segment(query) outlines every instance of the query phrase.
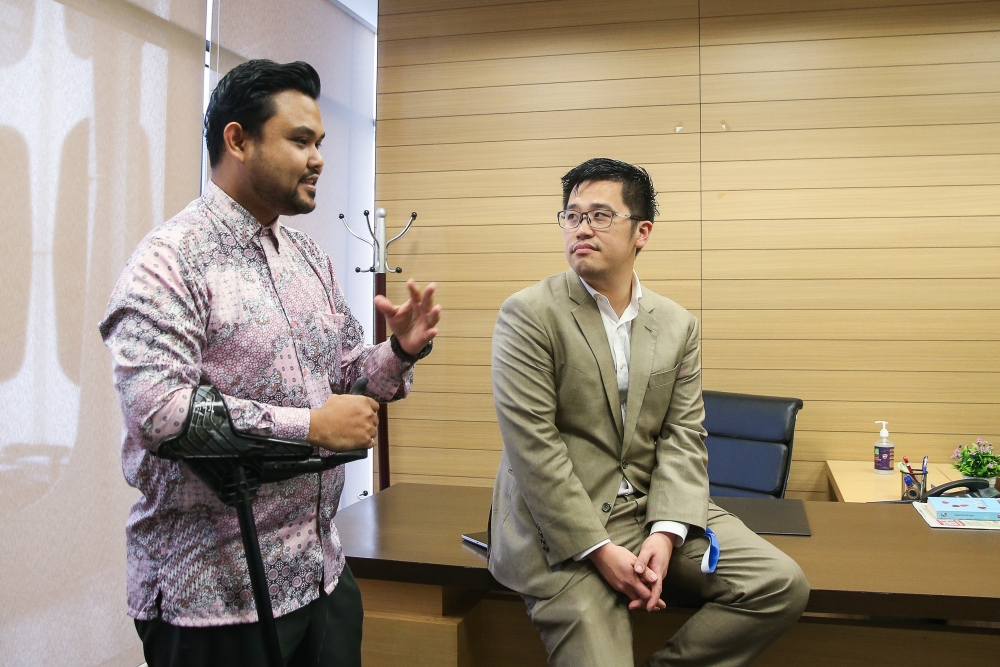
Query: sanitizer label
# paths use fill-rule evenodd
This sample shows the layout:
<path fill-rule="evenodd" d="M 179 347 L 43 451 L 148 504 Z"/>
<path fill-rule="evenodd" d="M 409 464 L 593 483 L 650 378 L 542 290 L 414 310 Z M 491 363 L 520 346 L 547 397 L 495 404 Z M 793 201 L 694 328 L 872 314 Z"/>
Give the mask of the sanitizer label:
<path fill-rule="evenodd" d="M 876 470 L 885 471 L 892 471 L 894 467 L 894 447 L 883 447 L 876 445 L 874 448 L 874 466 Z"/>

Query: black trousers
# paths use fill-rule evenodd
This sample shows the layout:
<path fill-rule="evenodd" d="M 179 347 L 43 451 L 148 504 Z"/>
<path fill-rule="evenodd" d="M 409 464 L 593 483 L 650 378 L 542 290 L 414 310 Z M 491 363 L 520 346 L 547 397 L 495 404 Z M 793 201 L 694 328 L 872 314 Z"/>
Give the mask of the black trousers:
<path fill-rule="evenodd" d="M 346 564 L 337 586 L 330 596 L 321 591 L 319 599 L 275 620 L 285 667 L 361 667 L 361 652 L 363 609 L 359 587 Z M 150 667 L 268 667 L 259 623 L 254 623 L 209 627 L 177 627 L 161 620 L 143 621 L 136 620 L 135 625 L 143 646 L 144 657 Z"/>

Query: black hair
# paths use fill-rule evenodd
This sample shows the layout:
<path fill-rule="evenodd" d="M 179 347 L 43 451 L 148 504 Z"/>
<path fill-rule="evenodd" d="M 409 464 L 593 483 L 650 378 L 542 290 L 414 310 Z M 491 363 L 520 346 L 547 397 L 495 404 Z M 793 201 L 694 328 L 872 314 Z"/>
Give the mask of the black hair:
<path fill-rule="evenodd" d="M 632 217 L 633 232 L 640 221 L 644 220 L 653 221 L 658 212 L 655 189 L 647 171 L 641 167 L 608 158 L 593 158 L 582 163 L 565 174 L 561 179 L 563 191 L 563 209 L 567 206 L 570 195 L 577 186 L 586 181 L 611 181 L 622 184 L 622 197 Z"/>
<path fill-rule="evenodd" d="M 260 139 L 263 126 L 276 112 L 273 95 L 288 90 L 295 90 L 315 99 L 319 97 L 321 88 L 319 76 L 313 66 L 301 61 L 281 64 L 265 59 L 254 59 L 237 65 L 221 79 L 211 95 L 204 121 L 206 143 L 211 166 L 215 167 L 221 156 L 223 148 L 223 129 L 231 122 L 238 122 L 246 133 Z"/>

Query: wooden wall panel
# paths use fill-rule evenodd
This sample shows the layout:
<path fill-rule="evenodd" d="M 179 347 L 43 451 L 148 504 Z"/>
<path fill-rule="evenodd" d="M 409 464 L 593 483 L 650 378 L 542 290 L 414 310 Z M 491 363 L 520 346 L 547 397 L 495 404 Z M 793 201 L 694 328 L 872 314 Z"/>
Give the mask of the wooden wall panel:
<path fill-rule="evenodd" d="M 922 216 L 939 218 L 996 215 L 1000 201 L 1000 187 L 993 185 L 959 185 L 953 186 L 807 188 L 788 190 L 757 190 L 704 192 L 702 199 L 704 220 L 778 219 L 800 218 L 913 217 Z"/>
<path fill-rule="evenodd" d="M 941 125 L 993 123 L 1000 121 L 1000 94 L 994 93 L 948 94 L 916 95 L 906 99 L 904 104 L 894 97 L 799 99 L 758 102 L 728 102 L 702 105 L 703 132 L 728 132 L 823 128 L 912 127 L 931 125 Z"/>
<path fill-rule="evenodd" d="M 662 48 L 666 42 L 675 48 L 698 47 L 698 22 L 696 18 L 649 21 L 638 23 L 613 23 L 500 32 L 491 34 L 486 40 L 481 34 L 464 34 L 425 38 L 413 38 L 379 42 L 379 64 L 385 67 L 405 66 L 443 62 L 460 62 L 483 59 L 506 59 L 574 53 L 606 52 L 608 42 L 613 42 L 621 50 L 638 50 Z"/>
<path fill-rule="evenodd" d="M 733 310 L 862 309 L 891 312 L 896 309 L 923 309 L 948 311 L 954 309 L 1000 310 L 1000 283 L 994 279 L 856 279 L 834 280 L 821 279 L 801 280 L 787 279 L 783 280 L 719 280 L 703 281 L 701 285 L 702 296 L 706 311 L 712 308 Z"/>
<path fill-rule="evenodd" d="M 977 437 L 1000 438 L 1000 194 L 1000 2 L 929 0 L 703 0 L 602 2 L 597 0 L 386 0 L 380 3 L 376 195 L 395 226 L 415 209 L 419 221 L 391 258 L 405 272 L 390 278 L 389 297 L 405 300 L 404 277 L 438 281 L 438 298 L 446 309 L 434 355 L 418 365 L 412 397 L 390 407 L 393 480 L 491 486 L 501 446 L 489 381 L 490 338 L 497 310 L 506 296 L 565 267 L 559 231 L 552 219 L 560 204 L 559 176 L 589 156 L 607 155 L 647 166 L 660 190 L 661 217 L 636 266 L 644 285 L 679 302 L 701 319 L 705 388 L 800 397 L 806 402 L 798 424 L 789 496 L 826 498 L 823 462 L 830 458 L 867 459 L 876 434 L 874 419 L 887 419 L 901 453 L 944 461 L 957 444 Z"/>
<path fill-rule="evenodd" d="M 1000 29 L 1000 7 L 994 2 L 975 2 L 932 4 L 925 6 L 891 7 L 893 3 L 874 0 L 869 3 L 857 3 L 853 9 L 830 10 L 821 3 L 808 0 L 784 12 L 745 14 L 741 11 L 731 16 L 705 16 L 701 21 L 701 46 L 724 44 L 747 44 L 765 42 L 821 41 L 849 38 L 923 34 L 970 33 Z"/>
<path fill-rule="evenodd" d="M 480 88 L 575 81 L 626 80 L 659 77 L 683 76 L 698 68 L 699 49 L 695 46 L 648 50 L 567 54 L 398 66 L 384 67 L 378 81 L 378 93 L 389 93 L 452 89 L 458 86 Z"/>
<path fill-rule="evenodd" d="M 1000 246 L 1000 216 L 958 217 L 947 216 L 947 225 L 942 224 L 941 217 L 903 218 L 871 218 L 808 220 L 756 220 L 706 221 L 701 225 L 702 247 L 708 250 L 823 248 L 833 249 L 851 247 L 890 249 L 897 248 L 963 248 L 987 246 Z"/>
<path fill-rule="evenodd" d="M 704 312 L 702 340 L 760 340 L 772 342 L 791 340 L 857 341 L 862 332 L 866 338 L 876 341 L 990 341 L 1000 344 L 1000 327 L 984 326 L 987 322 L 996 321 L 1000 314 L 997 310 L 873 310 L 851 309 L 827 310 L 805 309 L 756 309 L 754 318 L 739 310 L 722 310 L 715 309 Z M 460 318 L 451 327 L 464 333 L 472 329 L 473 324 Z M 997 349 L 986 349 L 989 354 L 998 354 Z"/>
<path fill-rule="evenodd" d="M 810 0 L 807 4 L 797 0 L 700 0 L 700 17 L 726 17 L 762 14 L 779 14 L 803 10 L 814 11 L 821 11 L 851 9 L 866 9 L 874 6 L 883 7 L 953 4 L 964 4 L 969 0 L 880 0 L 876 3 L 871 0 Z M 424 0 L 391 0 L 393 5 L 411 5 Z M 470 5 L 486 0 L 463 0 L 463 7 L 466 3 Z M 440 2 L 450 2 L 453 0 L 436 0 Z"/>
<path fill-rule="evenodd" d="M 1000 155 L 939 155 L 930 160 L 925 156 L 802 159 L 792 160 L 749 160 L 705 162 L 702 167 L 702 191 L 750 190 L 760 192 L 771 190 L 796 189 L 894 188 L 981 185 L 997 185 L 1000 180 Z"/>
<path fill-rule="evenodd" d="M 522 141 L 614 137 L 630 137 L 639 127 L 645 134 L 667 138 L 663 135 L 681 133 L 699 133 L 699 104 L 666 104 L 648 107 L 607 108 L 463 116 L 377 121 L 377 140 L 380 156 L 390 146 L 420 146 L 442 148 L 448 144 Z M 989 100 L 983 103 L 983 112 L 988 113 Z M 549 160 L 560 159 L 558 154 L 547 156 Z"/>
<path fill-rule="evenodd" d="M 931 85 L 940 94 L 959 94 L 997 92 L 996 62 L 981 63 L 954 63 L 934 65 L 858 68 L 780 72 L 755 72 L 735 74 L 702 74 L 702 102 L 709 103 L 812 99 L 825 99 L 839 96 L 849 87 L 852 97 L 895 96 L 919 95 Z M 686 82 L 686 78 L 674 77 L 678 90 Z M 662 79 L 664 89 L 673 79 Z"/>
<path fill-rule="evenodd" d="M 696 0 L 660 0 L 654 3 L 643 0 L 619 0 L 611 7 L 603 0 L 551 0 L 543 2 L 522 3 L 510 6 L 505 2 L 493 2 L 476 7 L 447 8 L 437 11 L 422 11 L 401 15 L 380 15 L 380 37 L 385 40 L 443 36 L 467 34 L 483 34 L 510 31 L 559 27 L 601 25 L 607 23 L 626 23 L 698 17 L 698 5 Z"/>
<path fill-rule="evenodd" d="M 543 195 L 552 192 L 554 183 L 559 195 L 559 178 L 568 171 L 568 167 L 547 167 L 545 168 L 489 169 L 485 168 L 450 172 L 434 171 L 396 173 L 381 173 L 378 179 L 380 190 L 388 200 L 404 199 L 415 200 L 471 197 L 495 189 L 498 183 L 503 183 L 506 192 L 519 195 Z M 664 184 L 660 188 L 665 191 L 699 191 L 698 165 L 689 163 L 666 163 L 662 164 L 648 164 L 647 168 L 651 176 Z"/>
<path fill-rule="evenodd" d="M 441 90 L 381 94 L 378 99 L 379 118 L 396 119 L 500 113 L 517 113 L 539 111 L 561 111 L 579 109 L 606 109 L 624 107 L 652 106 L 663 100 L 670 100 L 672 104 L 695 104 L 699 98 L 699 79 L 697 75 L 653 78 L 639 84 L 629 80 L 581 81 L 540 84 L 509 85 L 498 87 L 470 87 Z M 966 87 L 976 87 L 971 80 Z"/>
<path fill-rule="evenodd" d="M 862 248 L 830 249 L 722 250 L 702 252 L 706 263 L 704 279 L 773 279 L 852 278 L 856 279 L 879 278 L 1000 278 L 1000 266 L 996 262 L 996 248 L 953 248 L 913 248 L 873 249 Z"/>
<path fill-rule="evenodd" d="M 614 154 L 641 164 L 681 162 L 698 162 L 700 157 L 700 137 L 693 132 L 679 133 L 670 128 L 670 134 L 548 139 L 510 142 L 497 141 L 385 147 L 380 151 L 379 173 L 418 172 L 431 163 L 440 171 L 479 169 L 488 164 L 491 169 L 558 167 L 564 172 L 592 156 Z"/>
<path fill-rule="evenodd" d="M 819 42 L 812 40 L 793 42 L 730 45 L 705 47 L 700 50 L 703 70 L 716 73 L 761 72 L 839 68 L 852 68 L 974 63 L 988 62 L 1000 60 L 1000 33 L 994 32 L 967 33 L 852 38 Z"/>

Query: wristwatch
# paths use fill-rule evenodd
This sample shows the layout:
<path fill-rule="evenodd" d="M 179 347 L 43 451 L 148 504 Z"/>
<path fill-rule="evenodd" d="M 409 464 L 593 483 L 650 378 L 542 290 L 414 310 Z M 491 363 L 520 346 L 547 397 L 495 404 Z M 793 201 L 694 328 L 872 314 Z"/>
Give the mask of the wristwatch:
<path fill-rule="evenodd" d="M 415 355 L 407 353 L 401 346 L 398 339 L 394 333 L 390 337 L 390 346 L 395 355 L 401 360 L 408 363 L 414 363 L 426 357 L 431 353 L 433 346 L 433 340 L 429 341 L 426 346 Z"/>

